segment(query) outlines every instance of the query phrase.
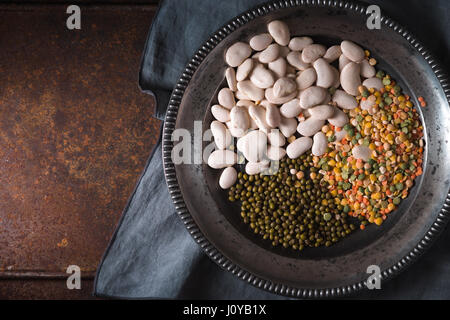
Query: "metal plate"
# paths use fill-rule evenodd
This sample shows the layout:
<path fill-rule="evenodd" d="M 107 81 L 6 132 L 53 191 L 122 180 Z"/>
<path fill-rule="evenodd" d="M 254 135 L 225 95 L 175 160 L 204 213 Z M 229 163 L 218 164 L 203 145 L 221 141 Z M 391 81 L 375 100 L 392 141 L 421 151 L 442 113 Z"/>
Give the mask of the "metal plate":
<path fill-rule="evenodd" d="M 449 103 L 450 91 L 448 82 L 440 67 L 418 41 L 401 27 L 387 17 L 382 17 L 382 30 L 369 30 L 366 26 L 366 7 L 343 1 L 280 1 L 264 5 L 240 15 L 215 33 L 199 50 L 191 60 L 173 92 L 166 117 L 163 135 L 163 155 L 166 178 L 170 192 L 180 217 L 193 237 L 211 258 L 223 268 L 256 286 L 278 294 L 297 297 L 326 297 L 346 294 L 365 288 L 367 266 L 376 265 L 381 268 L 383 281 L 397 274 L 412 262 L 429 246 L 446 224 L 449 216 L 450 200 L 448 193 L 450 184 Z M 412 98 L 415 105 L 419 105 L 416 97 L 423 96 L 429 105 L 425 108 L 419 109 L 425 129 L 424 174 L 418 178 L 408 197 L 381 227 L 371 226 L 363 232 L 356 232 L 331 248 L 307 249 L 300 253 L 287 249 L 271 248 L 268 243 L 251 234 L 249 228 L 240 221 L 239 211 L 226 201 L 226 193 L 218 187 L 218 170 L 212 170 L 204 164 L 174 165 L 171 159 L 173 129 L 186 128 L 193 136 L 194 130 L 206 130 L 211 120 L 209 109 L 211 104 L 216 98 L 218 89 L 224 85 L 224 51 L 235 41 L 248 41 L 251 36 L 266 31 L 267 22 L 279 18 L 288 24 L 292 35 L 310 35 L 317 42 L 328 44 L 338 43 L 343 39 L 349 39 L 370 50 L 372 55 L 379 61 L 379 67 L 392 75 Z M 192 150 L 199 152 L 207 145 L 192 139 Z M 195 120 L 202 121 L 202 126 L 194 127 Z"/>

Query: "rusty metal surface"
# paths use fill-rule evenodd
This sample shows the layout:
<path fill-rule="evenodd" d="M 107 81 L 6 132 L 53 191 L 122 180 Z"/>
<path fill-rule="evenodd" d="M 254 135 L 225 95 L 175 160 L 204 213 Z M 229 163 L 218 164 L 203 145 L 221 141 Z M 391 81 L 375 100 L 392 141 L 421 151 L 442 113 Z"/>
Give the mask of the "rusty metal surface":
<path fill-rule="evenodd" d="M 69 264 L 80 265 L 83 274 L 93 274 L 106 247 L 128 198 L 158 137 L 160 122 L 151 118 L 154 108 L 154 99 L 138 91 L 137 80 L 140 58 L 148 29 L 155 11 L 154 6 L 125 10 L 110 9 L 99 7 L 82 10 L 82 31 L 69 31 L 65 26 L 66 15 L 64 6 L 38 6 L 24 9 L 0 7 L 0 140 L 0 277 L 27 275 L 63 274 Z M 0 298 L 10 297 L 22 290 L 13 289 L 18 280 L 0 280 Z"/>
<path fill-rule="evenodd" d="M 81 288 L 69 290 L 66 285 L 66 280 L 60 280 L 34 279 L 36 280 L 2 280 L 0 287 L 0 297 L 7 300 L 18 299 L 62 299 L 64 300 L 69 299 L 73 300 L 84 299 L 97 299 L 92 296 L 93 284 L 93 280 L 91 279 L 81 281 Z"/>

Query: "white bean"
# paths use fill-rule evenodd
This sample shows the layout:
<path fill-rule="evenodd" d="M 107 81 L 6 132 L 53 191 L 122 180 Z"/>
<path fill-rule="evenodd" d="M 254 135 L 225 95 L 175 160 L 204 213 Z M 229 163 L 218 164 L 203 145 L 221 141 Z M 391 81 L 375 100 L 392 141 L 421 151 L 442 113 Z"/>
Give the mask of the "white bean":
<path fill-rule="evenodd" d="M 246 159 L 251 162 L 257 162 L 263 159 L 264 155 L 266 154 L 267 146 L 267 138 L 266 134 L 262 131 L 258 130 L 254 130 L 247 133 L 244 141 L 243 154 Z"/>
<path fill-rule="evenodd" d="M 272 128 L 278 127 L 280 123 L 281 118 L 279 109 L 275 105 L 268 103 L 266 107 L 265 106 L 266 112 L 266 121 L 268 125 Z"/>
<path fill-rule="evenodd" d="M 346 113 L 345 113 L 341 110 L 336 108 L 333 117 L 328 119 L 328 122 L 333 125 L 337 127 L 342 127 L 349 122 L 349 119 Z"/>
<path fill-rule="evenodd" d="M 245 135 L 237 139 L 236 145 L 238 152 L 239 150 L 242 154 L 245 147 L 245 140 L 246 136 Z"/>
<path fill-rule="evenodd" d="M 280 108 L 280 114 L 286 118 L 293 118 L 297 116 L 301 113 L 303 109 L 300 106 L 299 99 L 294 99 L 290 101 L 283 104 Z"/>
<path fill-rule="evenodd" d="M 274 78 L 271 72 L 265 68 L 264 67 L 263 65 L 257 65 L 253 70 L 250 76 L 250 81 L 256 86 L 260 88 L 265 89 L 273 86 L 274 84 Z"/>
<path fill-rule="evenodd" d="M 259 105 L 265 109 L 267 109 L 268 106 L 275 106 L 275 104 L 270 103 L 268 100 L 264 99 L 265 100 L 261 100 L 259 104 Z"/>
<path fill-rule="evenodd" d="M 266 110 L 262 107 L 258 105 L 254 105 L 249 107 L 249 113 L 250 117 L 254 120 L 258 128 L 264 131 L 268 131 L 270 128 L 266 121 Z"/>
<path fill-rule="evenodd" d="M 286 69 L 287 65 L 286 61 L 283 57 L 279 57 L 279 58 L 273 61 L 268 63 L 268 68 L 279 78 L 284 77 L 286 74 Z"/>
<path fill-rule="evenodd" d="M 255 105 L 252 101 L 248 100 L 239 100 L 236 105 L 239 106 L 244 106 L 246 109 L 248 114 L 249 114 L 249 110 L 250 106 L 254 106 Z M 249 129 L 257 129 L 258 127 L 258 126 L 254 120 L 249 115 Z"/>
<path fill-rule="evenodd" d="M 247 130 L 249 127 L 249 119 L 247 111 L 247 108 L 243 106 L 234 106 L 230 112 L 230 115 L 231 123 L 234 128 L 238 128 L 243 130 Z"/>
<path fill-rule="evenodd" d="M 299 90 L 303 90 L 313 85 L 317 79 L 317 74 L 314 68 L 310 67 L 300 72 L 296 79 L 297 86 Z"/>
<path fill-rule="evenodd" d="M 252 82 L 248 80 L 246 80 L 238 82 L 237 86 L 239 91 L 240 91 L 251 100 L 255 101 L 259 101 L 263 99 L 264 97 L 264 90 L 255 86 Z"/>
<path fill-rule="evenodd" d="M 278 20 L 274 20 L 268 24 L 268 30 L 270 34 L 273 38 L 276 43 L 283 46 L 287 46 L 289 42 L 290 38 L 290 34 L 289 29 L 286 23 L 283 22 Z"/>
<path fill-rule="evenodd" d="M 277 147 L 275 146 L 269 145 L 267 148 L 267 156 L 270 160 L 277 161 L 283 158 L 286 154 L 286 152 L 284 148 Z"/>
<path fill-rule="evenodd" d="M 330 47 L 329 47 L 323 57 L 328 63 L 331 63 L 338 59 L 342 53 L 340 46 L 341 45 L 335 45 Z"/>
<path fill-rule="evenodd" d="M 335 107 L 325 104 L 321 105 L 320 105 L 307 109 L 311 117 L 320 120 L 327 120 L 327 119 L 332 117 L 335 111 Z"/>
<path fill-rule="evenodd" d="M 349 59 L 354 62 L 359 62 L 363 60 L 365 56 L 364 50 L 360 47 L 354 43 L 348 40 L 345 40 L 341 42 L 341 49 L 343 54 Z"/>
<path fill-rule="evenodd" d="M 328 147 L 327 137 L 326 136 L 323 132 L 319 131 L 314 135 L 313 139 L 312 150 L 312 154 L 315 156 L 319 156 L 323 155 L 326 151 Z"/>
<path fill-rule="evenodd" d="M 229 122 L 226 122 L 227 128 L 229 129 L 230 133 L 233 137 L 239 138 L 244 136 L 247 132 L 248 131 L 240 128 L 238 128 L 234 127 L 231 123 L 231 121 L 227 121 Z"/>
<path fill-rule="evenodd" d="M 361 84 L 360 73 L 360 65 L 354 62 L 350 62 L 345 65 L 341 72 L 340 76 L 340 80 L 342 88 L 348 93 L 354 96 L 358 96 L 359 94 L 358 88 Z"/>
<path fill-rule="evenodd" d="M 296 131 L 297 127 L 297 120 L 294 118 L 286 118 L 281 116 L 280 125 L 279 123 L 279 128 L 282 134 L 287 138 L 291 137 Z"/>
<path fill-rule="evenodd" d="M 323 56 L 326 52 L 326 47 L 322 45 L 318 44 L 312 44 L 305 47 L 302 52 L 302 60 L 306 63 L 311 63 Z"/>
<path fill-rule="evenodd" d="M 353 157 L 357 159 L 360 159 L 366 162 L 370 159 L 372 152 L 372 151 L 369 147 L 362 145 L 358 145 L 353 147 L 352 152 Z"/>
<path fill-rule="evenodd" d="M 365 78 L 370 78 L 375 77 L 376 71 L 374 67 L 369 64 L 368 60 L 364 59 L 360 62 L 360 67 L 361 76 Z"/>
<path fill-rule="evenodd" d="M 280 97 L 284 97 L 290 94 L 295 91 L 297 86 L 294 80 L 291 79 L 286 77 L 284 77 L 279 79 L 274 83 L 273 88 L 273 92 L 274 96 L 278 98 Z"/>
<path fill-rule="evenodd" d="M 222 123 L 216 120 L 211 122 L 211 126 L 210 126 L 212 134 L 214 138 L 214 141 L 216 145 L 219 149 L 224 149 L 228 147 L 231 143 L 232 142 L 232 138 L 230 133 L 226 126 Z"/>
<path fill-rule="evenodd" d="M 281 147 L 285 145 L 286 141 L 286 140 L 282 133 L 277 129 L 272 129 L 267 135 L 268 141 L 270 145 L 277 147 Z"/>
<path fill-rule="evenodd" d="M 237 171 L 233 168 L 235 167 L 228 167 L 224 169 L 220 176 L 219 181 L 219 186 L 223 189 L 228 189 L 236 182 L 237 178 Z"/>
<path fill-rule="evenodd" d="M 298 132 L 303 136 L 312 136 L 322 128 L 325 123 L 325 121 L 316 119 L 316 118 L 311 117 L 301 122 L 300 121 L 297 127 L 297 132 Z"/>
<path fill-rule="evenodd" d="M 270 103 L 275 104 L 282 104 L 293 99 L 297 94 L 297 92 L 295 91 L 288 95 L 283 97 L 276 97 L 273 92 L 273 88 L 269 88 L 265 90 L 265 97 Z"/>
<path fill-rule="evenodd" d="M 278 44 L 270 44 L 265 50 L 261 51 L 259 57 L 259 61 L 262 63 L 269 63 L 275 60 L 279 57 L 280 52 L 280 48 Z"/>
<path fill-rule="evenodd" d="M 316 83 L 317 86 L 327 88 L 331 87 L 335 82 L 335 75 L 334 71 L 330 65 L 325 59 L 321 58 L 318 59 L 313 62 L 313 66 L 317 74 L 317 78 Z"/>
<path fill-rule="evenodd" d="M 346 56 L 342 54 L 339 58 L 339 71 L 343 71 L 342 70 L 346 64 L 347 64 L 352 61 L 346 57 Z"/>
<path fill-rule="evenodd" d="M 251 130 L 257 129 L 259 128 L 257 123 L 256 122 L 253 118 L 249 117 L 250 119 L 250 125 L 249 129 L 253 129 Z"/>
<path fill-rule="evenodd" d="M 266 161 L 256 162 L 248 162 L 245 167 L 245 170 L 248 175 L 252 175 L 259 174 L 269 168 L 269 161 L 264 160 Z"/>
<path fill-rule="evenodd" d="M 245 95 L 245 94 L 238 90 L 235 93 L 235 97 L 239 100 L 249 100 L 250 98 Z"/>
<path fill-rule="evenodd" d="M 295 37 L 290 40 L 289 45 L 289 49 L 293 51 L 301 51 L 307 46 L 313 43 L 313 41 L 310 37 L 304 36 L 302 37 Z"/>
<path fill-rule="evenodd" d="M 374 88 L 377 90 L 381 90 L 379 89 L 384 88 L 384 86 L 381 80 L 382 79 L 380 79 L 376 77 L 372 77 L 372 78 L 367 79 L 363 81 L 362 85 L 366 87 L 367 88 Z"/>
<path fill-rule="evenodd" d="M 234 68 L 230 67 L 228 67 L 225 72 L 225 75 L 228 86 L 232 91 L 237 91 L 237 86 L 236 73 Z"/>
<path fill-rule="evenodd" d="M 312 86 L 308 88 L 304 90 L 303 90 L 300 96 L 300 105 L 303 109 L 307 109 L 311 107 L 319 104 L 323 104 L 327 97 L 327 90 L 321 87 L 316 86 Z"/>
<path fill-rule="evenodd" d="M 235 104 L 235 100 L 233 92 L 228 88 L 223 88 L 219 91 L 218 96 L 218 101 L 220 105 L 229 109 L 233 108 Z"/>
<path fill-rule="evenodd" d="M 216 104 L 211 107 L 211 112 L 215 119 L 219 121 L 224 123 L 228 121 L 230 121 L 230 112 L 228 109 Z"/>
<path fill-rule="evenodd" d="M 251 100 L 245 99 L 241 99 L 243 100 L 238 100 L 238 103 L 237 101 L 236 106 L 242 106 L 249 107 L 254 104 Z"/>
<path fill-rule="evenodd" d="M 255 61 L 251 58 L 247 58 L 237 69 L 236 76 L 236 80 L 238 81 L 242 81 L 246 79 L 250 73 L 253 68 L 254 62 Z"/>
<path fill-rule="evenodd" d="M 332 98 L 333 103 L 334 102 L 340 107 L 344 109 L 353 109 L 357 107 L 358 105 L 356 98 L 342 90 L 338 89 L 337 89 L 334 94 Z"/>
<path fill-rule="evenodd" d="M 337 88 L 340 86 L 340 74 L 338 70 L 333 66 L 330 66 L 332 69 L 334 73 L 335 82 L 333 83 L 332 87 Z"/>
<path fill-rule="evenodd" d="M 210 155 L 207 162 L 210 167 L 216 169 L 221 169 L 227 167 L 233 166 L 237 161 L 237 154 L 232 151 L 228 150 L 214 150 Z"/>
<path fill-rule="evenodd" d="M 249 57 L 252 51 L 251 47 L 246 43 L 242 42 L 237 42 L 228 48 L 225 55 L 225 59 L 228 65 L 232 67 L 236 67 L 240 65 L 245 59 Z"/>
<path fill-rule="evenodd" d="M 273 39 L 272 38 L 270 34 L 266 33 L 263 33 L 258 35 L 254 36 L 250 39 L 249 44 L 252 49 L 256 51 L 261 51 L 265 49 L 271 44 Z"/>
<path fill-rule="evenodd" d="M 289 158 L 293 159 L 297 158 L 303 154 L 305 152 L 311 148 L 312 144 L 312 139 L 309 137 L 300 137 L 288 145 L 286 149 L 286 152 Z"/>
<path fill-rule="evenodd" d="M 286 58 L 289 64 L 299 70 L 304 70 L 310 67 L 310 64 L 304 61 L 301 53 L 296 51 L 293 51 L 289 53 Z"/>

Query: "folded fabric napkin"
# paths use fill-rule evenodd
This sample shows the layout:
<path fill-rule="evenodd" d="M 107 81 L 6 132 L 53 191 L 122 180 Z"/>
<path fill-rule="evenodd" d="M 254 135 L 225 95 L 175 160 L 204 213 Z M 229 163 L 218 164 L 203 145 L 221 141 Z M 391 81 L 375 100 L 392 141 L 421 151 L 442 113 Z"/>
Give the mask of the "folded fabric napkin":
<path fill-rule="evenodd" d="M 285 298 L 261 290 L 239 279 L 230 273 L 222 270 L 205 255 L 187 232 L 176 213 L 165 182 L 161 154 L 160 141 L 153 151 L 142 175 L 122 215 L 119 225 L 99 266 L 95 282 L 94 294 L 98 296 L 122 298 L 181 298 L 204 299 L 274 299 Z M 140 74 L 140 86 L 145 92 L 155 95 L 157 100 L 156 117 L 163 119 L 171 91 L 188 61 L 205 40 L 217 29 L 238 14 L 266 1 L 258 0 L 229 0 L 225 1 L 209 0 L 163 0 L 160 6 L 149 33 L 143 56 Z M 406 298 L 450 299 L 450 233 L 448 228 L 432 248 L 416 263 L 401 275 L 382 286 L 382 290 L 365 291 L 355 296 L 359 298 Z M 419 1 L 372 1 L 388 13 L 403 12 L 398 20 L 422 39 L 429 39 L 429 34 L 433 34 L 434 39 L 426 43 L 431 49 L 444 48 L 439 58 L 448 63 L 445 53 L 449 52 L 450 38 L 444 33 L 449 30 L 449 7 L 446 0 L 429 2 Z M 421 20 L 420 28 L 407 22 Z"/>

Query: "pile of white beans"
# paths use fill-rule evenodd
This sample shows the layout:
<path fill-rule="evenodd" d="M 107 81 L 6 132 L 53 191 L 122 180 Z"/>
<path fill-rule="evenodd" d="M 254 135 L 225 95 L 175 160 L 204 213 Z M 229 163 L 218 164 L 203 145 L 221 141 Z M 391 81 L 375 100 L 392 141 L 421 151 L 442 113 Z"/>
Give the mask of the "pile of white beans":
<path fill-rule="evenodd" d="M 215 120 L 211 124 L 211 129 L 217 149 L 208 157 L 208 165 L 215 169 L 227 168 L 222 172 L 219 181 L 220 187 L 226 189 L 232 186 L 237 178 L 237 172 L 232 166 L 238 162 L 238 156 L 232 147 L 233 137 L 238 139 L 236 145 L 247 161 L 245 168 L 246 174 L 258 174 L 269 168 L 269 160 L 279 160 L 286 155 L 293 160 L 311 148 L 312 155 L 319 156 L 325 153 L 328 147 L 328 139 L 320 129 L 327 123 L 341 128 L 350 121 L 343 109 L 353 109 L 359 105 L 355 97 L 359 95 L 358 87 L 362 85 L 368 88 L 382 89 L 383 85 L 380 79 L 375 77 L 376 70 L 365 58 L 365 51 L 353 42 L 347 40 L 328 48 L 321 44 L 314 43 L 310 37 L 304 36 L 291 38 L 289 28 L 284 22 L 276 20 L 268 23 L 268 32 L 253 36 L 248 43 L 238 42 L 230 46 L 225 53 L 225 60 L 229 66 L 226 70 L 225 75 L 228 88 L 222 88 L 218 94 L 218 103 L 210 108 Z M 367 147 L 360 145 L 355 148 L 354 157 L 367 160 L 371 152 Z M 340 141 L 346 134 L 345 130 L 335 131 L 336 140 Z M 366 101 L 362 108 L 370 111 L 375 102 Z M 330 63 L 338 60 L 338 69 Z M 297 132 L 301 136 L 297 138 L 293 135 Z"/>

